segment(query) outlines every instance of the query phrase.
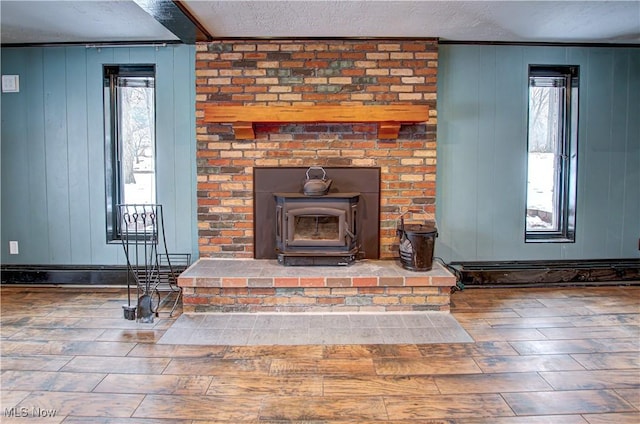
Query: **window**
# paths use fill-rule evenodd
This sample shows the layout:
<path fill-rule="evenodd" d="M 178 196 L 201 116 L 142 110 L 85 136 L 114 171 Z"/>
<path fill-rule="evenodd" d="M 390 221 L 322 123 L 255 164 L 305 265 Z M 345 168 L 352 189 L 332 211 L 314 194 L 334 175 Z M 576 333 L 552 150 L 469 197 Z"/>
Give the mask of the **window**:
<path fill-rule="evenodd" d="M 575 242 L 575 219 L 577 160 L 578 86 L 579 66 L 532 66 L 529 69 L 527 180 L 526 222 L 525 242 Z"/>
<path fill-rule="evenodd" d="M 105 159 L 107 228 L 107 241 L 119 240 L 120 232 L 117 204 L 152 204 L 156 202 L 155 130 L 155 69 L 153 65 L 137 65 L 133 66 L 104 66 Z"/>

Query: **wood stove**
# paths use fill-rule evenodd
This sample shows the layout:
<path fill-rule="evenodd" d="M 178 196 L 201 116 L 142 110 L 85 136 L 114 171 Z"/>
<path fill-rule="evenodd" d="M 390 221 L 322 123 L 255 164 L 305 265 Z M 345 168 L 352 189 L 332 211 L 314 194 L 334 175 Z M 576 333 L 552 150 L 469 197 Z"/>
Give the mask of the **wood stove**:
<path fill-rule="evenodd" d="M 354 246 L 358 247 L 356 259 L 380 259 L 380 167 L 324 167 L 328 176 L 333 182 L 328 193 L 316 196 L 305 195 L 302 189 L 306 180 L 307 167 L 255 167 L 253 171 L 254 181 L 254 259 L 280 259 L 290 265 L 295 263 L 340 264 L 344 262 L 341 258 L 345 256 L 349 257 Z M 284 212 L 284 206 L 278 210 L 278 200 L 276 195 L 282 197 L 281 204 L 290 203 L 292 208 L 302 208 L 301 203 L 309 203 L 320 202 L 319 207 L 345 211 L 343 219 L 349 225 L 348 230 L 358 237 L 350 237 L 344 226 L 336 225 L 343 213 L 333 212 L 317 219 L 318 228 L 327 231 L 330 226 L 335 229 L 333 235 L 323 237 L 341 245 L 317 249 L 316 242 L 307 234 L 299 233 L 297 239 L 294 232 L 294 244 L 281 242 L 279 247 L 277 240 L 288 240 L 276 235 L 276 230 L 281 231 L 288 230 L 283 222 L 287 214 L 276 216 L 277 211 Z M 329 259 L 310 260 L 310 252 L 315 251 L 329 254 Z M 304 216 L 297 224 L 311 223 L 315 224 L 315 217 Z M 353 203 L 357 203 L 354 219 L 349 211 Z M 335 235 L 335 231 L 343 231 L 342 235 Z M 286 246 L 286 255 L 280 255 Z M 312 239 L 303 241 L 304 236 Z M 345 247 L 343 240 L 348 240 Z"/>
<path fill-rule="evenodd" d="M 276 200 L 276 249 L 278 262 L 284 265 L 348 265 L 356 260 L 359 248 L 359 231 L 360 227 L 358 206 L 360 193 L 332 193 L 320 196 L 310 196 L 298 193 L 273 193 Z"/>

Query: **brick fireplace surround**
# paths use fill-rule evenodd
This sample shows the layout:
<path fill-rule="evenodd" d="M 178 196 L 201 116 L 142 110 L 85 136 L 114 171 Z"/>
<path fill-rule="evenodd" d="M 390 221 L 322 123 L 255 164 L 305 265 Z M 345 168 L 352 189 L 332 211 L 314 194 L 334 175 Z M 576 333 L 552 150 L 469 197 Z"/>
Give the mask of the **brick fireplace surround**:
<path fill-rule="evenodd" d="M 300 166 L 380 167 L 380 260 L 390 264 L 398 256 L 396 226 L 399 215 L 410 208 L 425 210 L 418 218 L 433 219 L 435 212 L 436 155 L 436 87 L 438 48 L 436 40 L 326 40 L 261 40 L 249 39 L 199 43 L 196 48 L 197 196 L 200 261 L 178 280 L 183 289 L 185 311 L 231 311 L 300 310 L 321 305 L 322 299 L 333 309 L 349 306 L 338 300 L 325 300 L 349 287 L 349 294 L 369 298 L 393 292 L 388 304 L 380 303 L 383 310 L 449 309 L 449 290 L 455 283 L 455 277 L 442 277 L 443 268 L 437 267 L 438 278 L 431 278 L 428 273 L 416 273 L 393 282 L 391 287 L 385 286 L 385 276 L 351 275 L 355 268 L 342 266 L 345 278 L 329 278 L 317 274 L 312 287 L 303 288 L 300 279 L 253 278 L 250 274 L 238 280 L 221 276 L 209 278 L 197 270 L 210 267 L 211 261 L 236 259 L 239 267 L 253 260 L 253 167 Z M 397 140 L 377 139 L 377 124 L 341 123 L 254 124 L 255 139 L 237 140 L 232 124 L 206 122 L 204 108 L 210 104 L 222 105 L 310 106 L 315 105 L 429 105 L 429 115 L 427 123 L 401 126 Z M 371 302 L 365 300 L 356 309 L 365 311 Z M 434 301 L 429 303 L 424 287 L 429 286 L 429 295 Z"/>

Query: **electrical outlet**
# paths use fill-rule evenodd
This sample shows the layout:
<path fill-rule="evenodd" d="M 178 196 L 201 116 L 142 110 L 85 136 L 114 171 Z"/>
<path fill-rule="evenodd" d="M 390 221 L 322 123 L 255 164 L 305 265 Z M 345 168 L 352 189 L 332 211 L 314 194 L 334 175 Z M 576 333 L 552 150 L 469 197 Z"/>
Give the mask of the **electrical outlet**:
<path fill-rule="evenodd" d="M 9 254 L 14 255 L 20 254 L 19 253 L 19 248 L 18 241 L 9 241 Z"/>

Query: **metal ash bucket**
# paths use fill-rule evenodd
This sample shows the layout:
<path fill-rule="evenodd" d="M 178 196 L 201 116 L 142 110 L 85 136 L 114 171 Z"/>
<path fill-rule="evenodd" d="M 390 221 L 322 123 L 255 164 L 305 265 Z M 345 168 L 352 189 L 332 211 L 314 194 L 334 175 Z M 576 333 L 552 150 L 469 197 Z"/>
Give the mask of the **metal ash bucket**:
<path fill-rule="evenodd" d="M 435 240 L 438 235 L 437 229 L 434 223 L 426 222 L 422 224 L 404 224 L 404 213 L 400 218 L 397 228 L 397 233 L 399 237 L 399 247 L 400 261 L 403 268 L 413 271 L 428 271 L 432 269 Z"/>

